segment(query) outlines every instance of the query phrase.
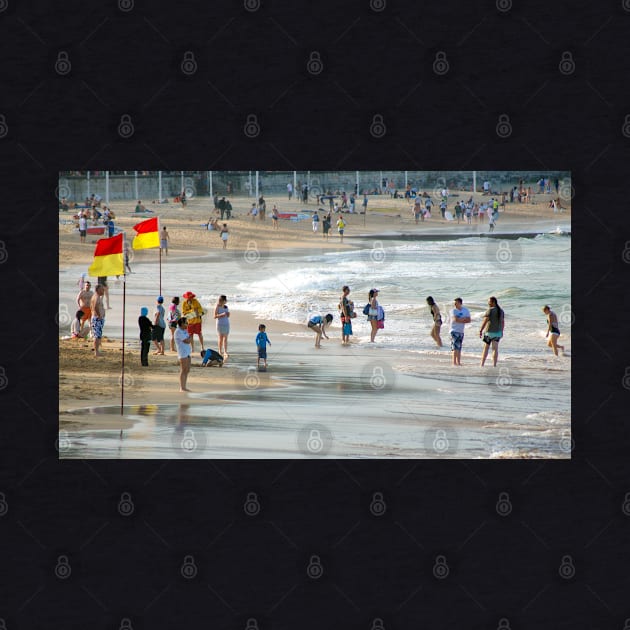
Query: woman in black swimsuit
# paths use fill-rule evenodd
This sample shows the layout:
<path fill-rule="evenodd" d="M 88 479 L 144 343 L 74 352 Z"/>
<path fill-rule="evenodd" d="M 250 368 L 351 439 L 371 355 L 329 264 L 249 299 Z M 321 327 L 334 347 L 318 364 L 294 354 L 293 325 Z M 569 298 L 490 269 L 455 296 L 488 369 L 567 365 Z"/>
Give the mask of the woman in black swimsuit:
<path fill-rule="evenodd" d="M 430 295 L 426 300 L 433 318 L 434 323 L 432 328 L 430 334 L 436 343 L 438 347 L 442 347 L 443 344 L 440 336 L 440 332 L 442 321 L 440 311 L 438 306 Z"/>
<path fill-rule="evenodd" d="M 543 312 L 547 317 L 548 328 L 545 336 L 548 340 L 547 344 L 552 350 L 555 356 L 558 356 L 558 349 L 562 350 L 564 354 L 564 346 L 558 344 L 558 339 L 560 335 L 557 316 L 553 310 L 546 304 L 542 309 Z"/>

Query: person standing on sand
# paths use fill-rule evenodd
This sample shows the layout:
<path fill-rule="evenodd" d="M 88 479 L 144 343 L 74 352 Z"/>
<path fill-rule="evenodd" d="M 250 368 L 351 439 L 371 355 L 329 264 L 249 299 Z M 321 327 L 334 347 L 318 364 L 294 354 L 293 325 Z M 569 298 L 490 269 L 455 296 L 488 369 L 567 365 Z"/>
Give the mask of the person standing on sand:
<path fill-rule="evenodd" d="M 96 288 L 95 292 L 91 299 L 90 306 L 91 312 L 92 314 L 90 322 L 90 326 L 92 337 L 94 341 L 94 354 L 95 358 L 102 356 L 100 350 L 104 324 L 105 310 L 103 303 L 104 287 L 99 284 Z"/>
<path fill-rule="evenodd" d="M 364 214 L 367 212 L 368 200 L 367 192 L 366 194 L 365 192 L 362 204 Z"/>
<path fill-rule="evenodd" d="M 223 249 L 227 249 L 227 244 L 229 231 L 226 223 L 223 223 L 223 226 L 220 233 L 220 236 L 223 243 Z"/>
<path fill-rule="evenodd" d="M 354 310 L 354 304 L 348 297 L 350 290 L 349 286 L 346 285 L 342 287 L 342 294 L 339 305 L 342 324 L 342 345 L 348 345 L 350 341 L 349 337 L 353 334 L 352 327 L 352 318 L 356 317 L 356 314 Z"/>
<path fill-rule="evenodd" d="M 156 305 L 156 309 L 154 313 L 154 318 L 152 334 L 152 339 L 157 350 L 152 354 L 157 355 L 164 355 L 164 335 L 166 327 L 165 318 L 165 311 L 163 304 L 164 299 L 162 296 L 158 296 Z"/>
<path fill-rule="evenodd" d="M 220 295 L 214 310 L 214 317 L 216 321 L 216 327 L 218 339 L 218 352 L 222 355 L 224 359 L 228 359 L 228 337 L 230 330 L 230 324 L 229 319 L 230 315 L 228 306 L 227 305 L 227 297 L 224 295 Z"/>
<path fill-rule="evenodd" d="M 192 391 L 186 388 L 188 375 L 190 370 L 192 349 L 192 337 L 187 330 L 188 324 L 186 318 L 182 317 L 178 322 L 178 327 L 175 333 L 175 339 L 180 367 L 179 382 L 180 380 L 180 392 L 185 392 Z"/>
<path fill-rule="evenodd" d="M 379 293 L 379 289 L 372 288 L 369 293 L 368 299 L 369 307 L 367 319 L 371 326 L 370 342 L 375 342 L 375 337 L 378 331 L 378 313 L 379 305 L 377 299 Z"/>
<path fill-rule="evenodd" d="M 307 327 L 316 333 L 315 344 L 315 348 L 321 348 L 321 340 L 322 336 L 329 340 L 324 328 L 328 327 L 333 320 L 333 314 L 328 314 L 324 317 L 318 315 L 311 317 L 307 323 Z"/>
<path fill-rule="evenodd" d="M 86 243 L 87 225 L 87 218 L 82 212 L 79 217 L 79 223 L 80 243 Z"/>
<path fill-rule="evenodd" d="M 77 296 L 77 304 L 79 308 L 83 313 L 80 332 L 83 333 L 83 328 L 86 321 L 90 322 L 91 314 L 91 310 L 90 306 L 92 298 L 94 294 L 91 288 L 91 282 L 85 282 L 84 289 L 80 291 Z"/>
<path fill-rule="evenodd" d="M 279 217 L 278 210 L 275 204 L 274 205 L 272 211 L 272 225 L 274 230 L 278 230 L 278 221 Z"/>
<path fill-rule="evenodd" d="M 263 221 L 265 220 L 266 210 L 266 201 L 265 201 L 263 196 L 261 195 L 258 201 L 259 214 L 259 218 L 262 222 Z"/>
<path fill-rule="evenodd" d="M 182 314 L 188 323 L 187 332 L 190 336 L 191 353 L 194 351 L 194 334 L 198 335 L 202 350 L 204 350 L 204 342 L 202 332 L 202 318 L 205 312 L 193 292 L 189 291 L 183 294 L 184 302 L 182 305 Z"/>
<path fill-rule="evenodd" d="M 343 241 L 345 226 L 346 225 L 341 215 L 340 214 L 336 224 L 340 238 L 340 242 L 343 243 Z"/>
<path fill-rule="evenodd" d="M 147 317 L 148 313 L 148 308 L 142 306 L 138 320 L 139 330 L 140 328 L 141 354 L 141 366 L 148 366 L 148 358 L 152 337 L 152 324 L 149 318 Z"/>
<path fill-rule="evenodd" d="M 105 298 L 106 303 L 106 307 L 109 311 L 111 308 L 109 298 L 109 289 L 107 281 L 107 276 L 102 276 L 97 278 L 98 285 L 102 286 Z"/>
<path fill-rule="evenodd" d="M 169 309 L 168 324 L 171 334 L 170 347 L 170 351 L 175 351 L 175 342 L 174 335 L 177 328 L 177 321 L 182 317 L 179 307 L 180 300 L 178 296 L 172 298 L 171 306 L 170 304 Z"/>
<path fill-rule="evenodd" d="M 319 225 L 320 220 L 317 211 L 314 212 L 312 219 L 312 225 L 313 233 L 317 233 Z"/>
<path fill-rule="evenodd" d="M 542 309 L 543 312 L 547 317 L 548 328 L 545 337 L 549 339 L 547 345 L 552 348 L 554 355 L 558 357 L 558 349 L 562 350 L 564 355 L 565 347 L 557 343 L 560 333 L 557 316 L 547 304 Z"/>
<path fill-rule="evenodd" d="M 461 353 L 464 335 L 465 324 L 471 322 L 470 312 L 467 308 L 463 307 L 463 300 L 459 297 L 454 299 L 454 307 L 450 312 L 450 326 L 451 348 L 453 355 L 453 366 L 461 366 Z"/>
<path fill-rule="evenodd" d="M 438 306 L 435 302 L 432 296 L 429 296 L 425 299 L 428 305 L 433 319 L 433 325 L 430 334 L 432 338 L 436 343 L 438 347 L 442 347 L 443 345 L 440 335 L 440 331 L 442 324 L 442 320 L 440 311 Z"/>
<path fill-rule="evenodd" d="M 267 367 L 267 359 L 266 346 L 267 344 L 272 345 L 266 333 L 266 327 L 264 324 L 260 324 L 258 328 L 259 332 L 256 336 L 255 340 L 257 348 L 257 367 L 260 368 L 260 360 L 262 359 L 264 362 L 264 369 L 268 368 Z"/>
<path fill-rule="evenodd" d="M 288 200 L 291 201 L 293 193 L 293 187 L 291 183 L 290 182 L 287 184 Z"/>
<path fill-rule="evenodd" d="M 329 214 L 325 214 L 323 220 L 322 224 L 323 226 L 323 238 L 325 238 L 328 242 L 329 238 L 329 232 L 331 225 L 331 215 Z"/>
<path fill-rule="evenodd" d="M 167 231 L 166 226 L 164 226 L 160 234 L 160 248 L 164 251 L 165 255 L 168 255 L 168 246 L 170 239 L 170 237 Z"/>
<path fill-rule="evenodd" d="M 492 344 L 493 354 L 493 366 L 496 367 L 498 356 L 498 344 L 503 335 L 504 325 L 504 312 L 499 305 L 496 297 L 492 296 L 488 300 L 488 308 L 484 315 L 479 332 L 479 336 L 483 339 L 484 345 L 481 358 L 480 366 L 483 367 L 485 363 L 490 346 Z M 484 335 L 484 328 L 486 330 Z"/>

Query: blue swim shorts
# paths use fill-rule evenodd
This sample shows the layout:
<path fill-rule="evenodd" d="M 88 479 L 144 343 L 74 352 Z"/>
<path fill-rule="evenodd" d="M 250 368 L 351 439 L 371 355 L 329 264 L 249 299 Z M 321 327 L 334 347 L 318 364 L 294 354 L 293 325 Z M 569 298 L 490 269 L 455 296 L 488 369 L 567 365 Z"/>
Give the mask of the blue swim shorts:
<path fill-rule="evenodd" d="M 454 351 L 454 350 L 461 351 L 462 347 L 463 337 L 464 339 L 464 333 L 454 332 L 456 331 L 450 331 L 451 341 L 451 350 Z"/>

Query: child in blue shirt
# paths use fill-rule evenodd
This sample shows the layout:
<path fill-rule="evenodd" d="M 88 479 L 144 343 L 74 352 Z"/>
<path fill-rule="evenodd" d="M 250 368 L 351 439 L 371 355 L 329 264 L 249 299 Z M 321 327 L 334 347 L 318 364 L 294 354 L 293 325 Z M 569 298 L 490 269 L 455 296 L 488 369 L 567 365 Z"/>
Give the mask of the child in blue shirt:
<path fill-rule="evenodd" d="M 264 363 L 264 368 L 267 369 L 267 363 L 266 344 L 272 345 L 265 331 L 267 327 L 263 324 L 260 324 L 258 328 L 259 332 L 256 336 L 256 344 L 258 352 L 257 367 L 260 368 L 260 360 L 263 359 Z"/>

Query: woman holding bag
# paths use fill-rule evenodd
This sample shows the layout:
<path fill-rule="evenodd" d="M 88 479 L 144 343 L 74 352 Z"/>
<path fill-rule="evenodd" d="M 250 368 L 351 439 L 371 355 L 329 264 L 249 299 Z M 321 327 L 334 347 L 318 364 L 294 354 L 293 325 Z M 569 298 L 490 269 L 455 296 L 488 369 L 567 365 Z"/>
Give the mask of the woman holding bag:
<path fill-rule="evenodd" d="M 369 292 L 368 303 L 369 307 L 367 319 L 371 326 L 370 342 L 374 342 L 379 328 L 379 304 L 377 298 L 380 290 L 373 288 Z"/>

